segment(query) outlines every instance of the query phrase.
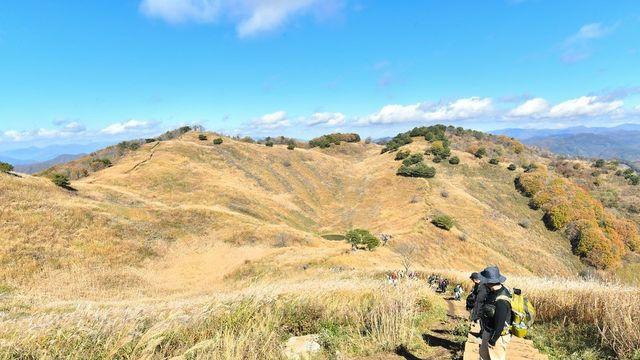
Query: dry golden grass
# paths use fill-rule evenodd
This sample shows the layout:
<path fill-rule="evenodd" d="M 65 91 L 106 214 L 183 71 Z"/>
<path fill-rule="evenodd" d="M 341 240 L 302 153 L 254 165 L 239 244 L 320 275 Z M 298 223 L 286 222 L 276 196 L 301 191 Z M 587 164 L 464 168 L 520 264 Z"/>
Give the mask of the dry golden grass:
<path fill-rule="evenodd" d="M 335 266 L 351 266 L 351 258 L 342 256 L 342 248 L 335 243 L 320 239 L 318 234 L 343 232 L 355 226 L 395 235 L 392 244 L 410 243 L 420 249 L 416 262 L 426 266 L 459 269 L 482 266 L 486 258 L 493 258 L 513 273 L 532 274 L 551 270 L 561 276 L 579 272 L 580 265 L 570 254 L 570 246 L 562 238 L 538 225 L 527 231 L 516 224 L 523 218 L 542 224 L 512 186 L 513 174 L 503 169 L 498 171 L 468 154 L 453 150 L 462 160 L 462 165 L 434 164 L 439 172 L 435 179 L 411 179 L 394 176 L 398 165 L 391 154 L 380 155 L 378 145 L 346 144 L 324 150 L 288 149 L 284 146 L 268 147 L 226 139 L 221 146 L 199 141 L 196 133 L 187 133 L 178 139 L 147 145 L 119 160 L 113 167 L 102 170 L 72 184 L 77 193 L 57 188 L 46 179 L 27 176 L 20 178 L 2 175 L 0 200 L 5 206 L 0 219 L 4 231 L 0 235 L 0 281 L 17 288 L 36 289 L 63 297 L 65 289 L 69 289 L 67 297 L 89 297 L 93 289 L 99 296 L 148 293 L 175 293 L 183 290 L 153 280 L 167 276 L 173 265 L 203 271 L 209 284 L 232 271 L 238 263 L 263 257 L 235 255 L 237 261 L 226 262 L 211 251 L 223 243 L 244 247 L 252 254 L 271 254 L 270 248 L 299 250 L 323 247 L 330 248 Z M 458 226 L 451 232 L 436 229 L 427 220 L 434 212 L 446 212 L 454 217 Z M 359 268 L 379 268 L 393 264 L 396 260 L 369 254 L 370 260 L 356 262 Z M 429 144 L 417 139 L 407 148 L 422 152 Z M 439 195 L 444 188 L 451 194 L 447 199 Z"/>
<path fill-rule="evenodd" d="M 186 359 L 281 359 L 283 343 L 290 336 L 319 333 L 324 351 L 323 358 L 332 358 L 337 351 L 346 354 L 368 354 L 392 351 L 401 344 L 412 349 L 421 344 L 421 338 L 416 325 L 427 317 L 442 314 L 442 305 L 429 289 L 413 281 L 397 289 L 385 283 L 352 275 L 349 280 L 331 280 L 327 278 L 299 282 L 255 285 L 250 289 L 204 297 L 188 298 L 171 302 L 166 301 L 97 303 L 91 302 L 65 302 L 50 304 L 42 308 L 36 303 L 23 304 L 19 297 L 4 305 L 4 315 L 0 321 L 0 359 L 29 358 L 100 359 L 150 359 L 179 357 Z"/>
<path fill-rule="evenodd" d="M 219 146 L 198 141 L 196 133 L 187 133 L 179 139 L 143 146 L 111 167 L 71 184 L 77 192 L 57 188 L 46 179 L 28 176 L 16 177 L 0 174 L 0 294 L 0 358 L 161 358 L 176 356 L 222 359 L 245 358 L 278 359 L 292 307 L 319 313 L 326 328 L 309 327 L 303 331 L 328 331 L 326 348 L 354 354 L 383 352 L 416 341 L 417 300 L 428 295 L 421 285 L 392 290 L 369 275 L 403 266 L 397 248 L 408 243 L 417 249 L 412 261 L 416 269 L 441 268 L 460 270 L 485 267 L 488 258 L 510 273 L 523 276 L 546 275 L 573 277 L 583 268 L 565 238 L 544 228 L 540 212 L 531 211 L 512 183 L 516 173 L 485 163 L 462 151 L 461 147 L 479 145 L 462 141 L 452 152 L 461 159 L 461 165 L 433 164 L 438 172 L 434 179 L 413 179 L 394 176 L 398 165 L 393 154 L 381 154 L 378 145 L 345 144 L 325 150 L 273 148 L 226 139 Z M 637 331 L 628 327 L 639 319 L 631 306 L 635 289 L 625 290 L 615 297 L 602 286 L 586 283 L 564 292 L 563 282 L 544 288 L 537 278 L 516 278 L 538 284 L 529 291 L 546 319 L 558 319 L 565 315 L 601 326 L 604 338 L 621 354 L 626 354 L 637 341 Z M 323 240 L 319 234 L 342 233 L 355 226 L 394 235 L 389 246 L 370 251 L 351 252 L 345 242 Z M 451 215 L 457 223 L 451 232 L 435 228 L 427 219 L 438 211 Z M 420 153 L 429 145 L 418 139 L 406 147 Z M 527 230 L 517 224 L 525 218 L 533 224 Z M 625 321 L 613 324 L 610 314 L 619 314 Z M 531 161 L 531 154 L 520 154 L 522 162 Z M 553 292 L 564 294 L 560 299 L 553 298 Z M 608 309 L 617 302 L 626 306 Z"/>

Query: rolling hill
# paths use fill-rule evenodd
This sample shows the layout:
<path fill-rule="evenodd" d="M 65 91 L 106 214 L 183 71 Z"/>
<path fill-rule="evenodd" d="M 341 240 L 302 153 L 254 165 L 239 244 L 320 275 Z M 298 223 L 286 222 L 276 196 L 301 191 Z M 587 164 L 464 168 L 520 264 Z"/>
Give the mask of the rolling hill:
<path fill-rule="evenodd" d="M 487 264 L 498 264 L 516 286 L 524 287 L 542 309 L 546 322 L 575 319 L 582 324 L 613 324 L 622 315 L 634 320 L 637 289 L 582 281 L 585 276 L 637 278 L 638 255 L 629 250 L 620 266 L 596 271 L 580 260 L 566 231 L 549 229 L 549 219 L 558 221 L 555 205 L 564 206 L 568 194 L 578 200 L 569 204 L 602 212 L 605 235 L 620 241 L 616 226 L 623 219 L 637 219 L 626 203 L 612 201 L 609 192 L 615 190 L 626 199 L 637 189 L 616 173 L 617 163 L 598 164 L 597 177 L 590 162 L 546 157 L 512 139 L 443 126 L 439 139 L 422 134 L 422 127 L 397 136 L 384 145 L 333 140 L 323 148 L 260 144 L 226 137 L 214 144 L 217 134 L 183 129 L 163 138 L 129 142 L 123 146 L 107 148 L 43 172 L 41 176 L 0 173 L 0 307 L 0 358 L 150 358 L 281 359 L 283 343 L 289 336 L 320 332 L 327 359 L 339 352 L 385 358 L 402 343 L 429 358 L 444 358 L 441 351 L 419 336 L 444 323 L 444 304 L 423 281 L 405 281 L 397 289 L 383 280 L 386 273 L 407 267 L 424 275 L 436 271 L 458 281 Z M 338 236 L 355 227 L 393 236 L 389 243 L 372 251 L 355 250 Z M 599 336 L 620 354 L 632 353 L 637 339 L 628 326 L 610 327 Z M 65 188 L 54 185 L 48 177 L 54 174 L 82 175 Z M 543 176 L 553 197 L 538 188 L 531 198 L 522 195 Z M 403 166 L 430 175 L 433 168 L 436 176 L 424 178 L 397 175 Z M 455 222 L 450 231 L 434 225 L 445 214 Z M 621 305 L 614 313 L 606 308 L 614 294 Z M 408 164 L 422 157 L 419 167 Z M 532 210 L 532 201 L 542 205 Z"/>
<path fill-rule="evenodd" d="M 325 149 L 288 149 L 284 146 L 269 147 L 225 138 L 220 146 L 198 139 L 198 132 L 189 132 L 174 139 L 144 144 L 108 167 L 72 183 L 75 192 L 58 188 L 42 177 L 4 177 L 2 203 L 14 205 L 4 210 L 2 276 L 5 282 L 24 284 L 59 293 L 73 277 L 77 287 L 89 282 L 108 292 L 120 287 L 155 292 L 154 279 L 173 268 L 166 262 L 175 262 L 193 270 L 195 278 L 221 277 L 236 268 L 204 265 L 207 261 L 219 262 L 218 248 L 239 253 L 236 265 L 241 266 L 244 257 L 266 259 L 291 256 L 288 262 L 276 262 L 276 267 L 289 268 L 319 260 L 329 265 L 381 270 L 401 260 L 395 249 L 402 243 L 417 248 L 416 261 L 424 266 L 458 269 L 479 268 L 489 262 L 501 264 L 506 270 L 521 274 L 553 273 L 559 275 L 573 275 L 583 267 L 571 252 L 571 246 L 559 233 L 548 231 L 540 219 L 543 214 L 529 209 L 526 200 L 513 185 L 516 173 L 506 169 L 506 163 L 495 166 L 477 158 L 462 149 L 479 141 L 468 136 L 452 136 L 453 153 L 461 159 L 461 165 L 434 164 L 438 175 L 432 179 L 408 178 L 394 175 L 399 165 L 392 153 L 380 154 L 382 146 L 362 143 L 344 143 Z M 375 233 L 388 233 L 395 236 L 390 246 L 371 253 L 345 254 L 346 244 L 323 239 L 320 235 L 342 233 L 353 227 L 365 228 Z M 440 213 L 450 214 L 457 225 L 451 232 L 430 225 L 429 218 Z M 425 140 L 418 139 L 403 148 L 422 153 L 428 145 Z M 538 159 L 537 155 L 529 152 L 514 156 L 522 163 Z M 207 249 L 196 257 L 192 256 L 195 249 Z M 528 229 L 518 224 L 524 221 L 532 223 Z"/>

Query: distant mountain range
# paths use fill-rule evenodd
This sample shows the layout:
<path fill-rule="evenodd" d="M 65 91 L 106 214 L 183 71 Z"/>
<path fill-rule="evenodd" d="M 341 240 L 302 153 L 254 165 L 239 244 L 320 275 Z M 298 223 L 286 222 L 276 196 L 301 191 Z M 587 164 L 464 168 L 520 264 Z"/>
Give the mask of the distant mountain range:
<path fill-rule="evenodd" d="M 55 165 L 64 163 L 72 161 L 87 155 L 85 154 L 64 154 L 56 157 L 52 159 L 45 161 L 19 165 L 15 165 L 15 171 L 20 173 L 33 174 L 40 172 L 49 168 Z"/>
<path fill-rule="evenodd" d="M 54 165 L 74 160 L 109 145 L 109 143 L 90 143 L 88 144 L 69 144 L 61 145 L 57 144 L 40 147 L 34 147 L 20 148 L 0 151 L 0 161 L 13 164 L 17 172 L 27 173 L 32 174 L 46 169 Z"/>
<path fill-rule="evenodd" d="M 575 127 L 563 129 L 506 129 L 493 131 L 492 133 L 505 135 L 519 139 L 526 144 L 540 147 L 558 154 L 595 158 L 604 158 L 617 159 L 640 165 L 640 125 L 634 124 L 624 124 L 619 126 L 607 128 L 603 127 Z"/>

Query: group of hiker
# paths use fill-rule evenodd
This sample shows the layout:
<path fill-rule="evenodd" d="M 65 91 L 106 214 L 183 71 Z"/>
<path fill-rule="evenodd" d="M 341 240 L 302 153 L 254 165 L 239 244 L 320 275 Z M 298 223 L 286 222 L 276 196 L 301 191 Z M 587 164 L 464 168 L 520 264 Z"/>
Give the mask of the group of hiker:
<path fill-rule="evenodd" d="M 398 285 L 398 281 L 405 278 L 411 280 L 418 280 L 419 278 L 418 274 L 416 272 L 412 271 L 399 270 L 397 271 L 390 271 L 387 275 L 387 279 L 389 283 L 395 287 Z"/>
<path fill-rule="evenodd" d="M 502 360 L 506 359 L 507 344 L 511 341 L 511 336 L 524 337 L 535 316 L 535 310 L 529 301 L 522 296 L 521 290 L 517 289 L 509 290 L 504 284 L 507 278 L 501 274 L 499 268 L 491 265 L 480 272 L 475 272 L 471 274 L 470 278 L 473 283 L 473 289 L 466 299 L 466 308 L 470 313 L 470 320 L 475 323 L 480 322 L 480 360 Z"/>
<path fill-rule="evenodd" d="M 470 277 L 474 287 L 466 298 L 466 309 L 470 312 L 470 321 L 480 324 L 480 333 L 477 340 L 480 344 L 480 360 L 502 360 L 506 359 L 507 346 L 513 336 L 524 337 L 532 324 L 535 316 L 535 309 L 527 298 L 523 296 L 521 290 L 515 289 L 509 290 L 504 284 L 507 278 L 501 274 L 498 266 L 490 266 L 479 272 L 473 272 Z M 433 273 L 427 279 L 427 283 L 439 293 L 445 294 L 450 284 L 448 279 L 438 274 Z M 405 278 L 413 280 L 420 280 L 419 273 L 408 271 L 392 271 L 387 274 L 388 282 L 396 287 L 400 279 Z M 460 302 L 464 293 L 464 286 L 458 282 L 453 289 L 453 299 Z"/>

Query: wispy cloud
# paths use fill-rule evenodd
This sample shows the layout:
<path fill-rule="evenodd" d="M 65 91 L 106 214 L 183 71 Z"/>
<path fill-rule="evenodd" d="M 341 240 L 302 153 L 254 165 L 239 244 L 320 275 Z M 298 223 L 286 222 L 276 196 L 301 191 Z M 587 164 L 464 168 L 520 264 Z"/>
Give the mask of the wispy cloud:
<path fill-rule="evenodd" d="M 236 23 L 236 31 L 239 37 L 248 37 L 279 28 L 286 24 L 291 18 L 308 13 L 314 13 L 320 17 L 326 18 L 328 8 L 336 9 L 340 6 L 331 7 L 329 3 L 340 2 L 336 0 L 279 0 L 275 1 L 235 0 L 142 0 L 139 7 L 141 12 L 146 16 L 160 19 L 172 24 L 176 24 L 188 22 L 207 23 L 214 23 L 223 20 L 229 20 Z"/>
<path fill-rule="evenodd" d="M 132 119 L 127 121 L 114 123 L 102 129 L 101 133 L 112 135 L 117 135 L 126 133 L 147 132 L 156 129 L 159 124 L 158 122 L 145 120 L 138 120 Z"/>
<path fill-rule="evenodd" d="M 291 123 L 286 112 L 284 111 L 277 111 L 272 113 L 266 114 L 257 119 L 252 122 L 252 125 L 259 130 L 270 130 L 282 128 L 287 127 L 291 125 Z"/>
<path fill-rule="evenodd" d="M 585 60 L 591 56 L 593 52 L 592 45 L 593 41 L 607 36 L 614 32 L 618 25 L 616 24 L 610 26 L 606 26 L 601 23 L 591 23 L 583 25 L 576 33 L 569 36 L 563 43 L 560 58 L 564 63 L 570 64 L 579 62 Z"/>
<path fill-rule="evenodd" d="M 335 126 L 344 125 L 346 117 L 343 113 L 335 112 L 316 112 L 310 116 L 310 118 L 306 121 L 307 125 L 312 126 L 316 126 L 320 125 L 325 126 Z"/>

